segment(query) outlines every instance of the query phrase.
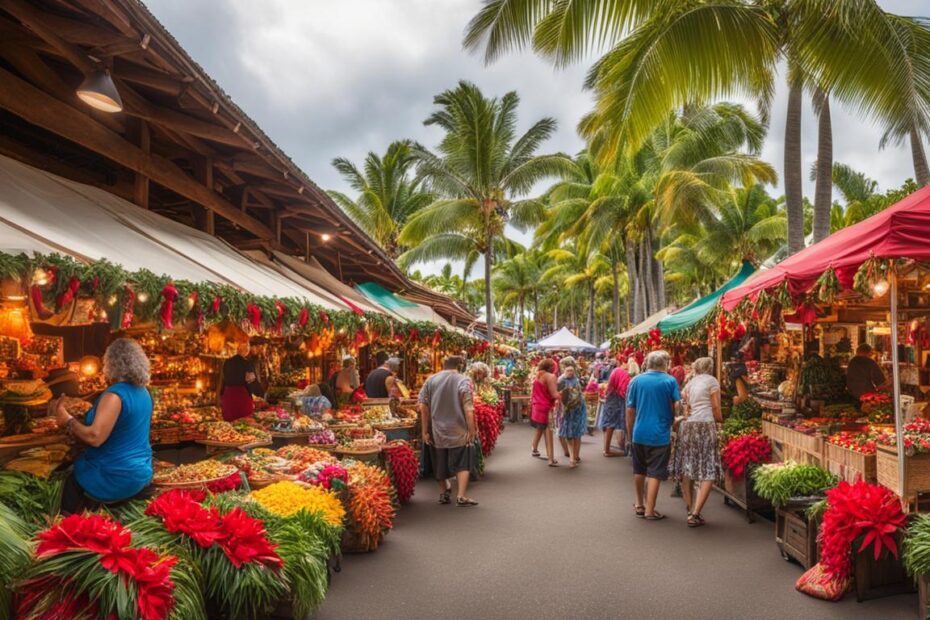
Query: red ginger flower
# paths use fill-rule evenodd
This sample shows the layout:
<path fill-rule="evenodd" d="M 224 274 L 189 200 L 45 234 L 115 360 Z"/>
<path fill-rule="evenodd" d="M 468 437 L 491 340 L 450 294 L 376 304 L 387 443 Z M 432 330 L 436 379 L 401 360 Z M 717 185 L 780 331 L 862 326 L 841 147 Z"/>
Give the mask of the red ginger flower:
<path fill-rule="evenodd" d="M 37 535 L 40 542 L 36 550 L 37 557 L 41 558 L 72 550 L 90 551 L 100 554 L 107 554 L 128 546 L 132 535 L 117 522 L 101 515 L 84 515 L 74 514 L 65 518 L 55 525 Z"/>
<path fill-rule="evenodd" d="M 275 551 L 276 546 L 269 542 L 263 522 L 248 515 L 240 508 L 236 508 L 222 517 L 222 526 L 228 536 L 221 544 L 222 549 L 232 564 L 237 568 L 247 563 L 259 563 L 278 568 L 283 567 L 283 560 Z"/>

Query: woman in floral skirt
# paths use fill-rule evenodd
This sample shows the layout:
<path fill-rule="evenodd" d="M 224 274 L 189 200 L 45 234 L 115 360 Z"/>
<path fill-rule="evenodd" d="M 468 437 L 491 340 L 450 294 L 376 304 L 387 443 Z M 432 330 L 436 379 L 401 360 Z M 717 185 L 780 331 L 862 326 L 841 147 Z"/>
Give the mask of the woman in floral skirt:
<path fill-rule="evenodd" d="M 701 512 L 711 491 L 715 480 L 722 478 L 722 468 L 717 437 L 717 425 L 722 423 L 720 399 L 720 387 L 716 378 L 711 374 L 714 364 L 710 357 L 696 359 L 692 367 L 694 374 L 682 392 L 687 418 L 680 424 L 670 474 L 681 482 L 682 492 L 688 511 L 688 527 L 698 527 L 705 524 Z M 695 499 L 691 485 L 692 481 L 700 483 Z"/>
<path fill-rule="evenodd" d="M 575 468 L 580 461 L 580 450 L 581 438 L 587 431 L 587 413 L 580 379 L 577 375 L 576 365 L 573 358 L 567 357 L 560 362 L 564 372 L 559 378 L 557 385 L 563 407 L 563 412 L 558 431 L 560 440 L 564 448 L 571 451 L 565 454 L 570 457 L 570 467 Z"/>
<path fill-rule="evenodd" d="M 627 388 L 631 379 L 629 374 L 625 368 L 619 366 L 610 373 L 606 390 L 606 394 L 599 422 L 599 427 L 604 433 L 604 457 L 622 456 L 626 454 L 625 411 L 625 400 Z M 623 447 L 623 452 L 618 453 L 611 450 L 611 440 L 615 429 L 620 436 L 619 444 Z"/>

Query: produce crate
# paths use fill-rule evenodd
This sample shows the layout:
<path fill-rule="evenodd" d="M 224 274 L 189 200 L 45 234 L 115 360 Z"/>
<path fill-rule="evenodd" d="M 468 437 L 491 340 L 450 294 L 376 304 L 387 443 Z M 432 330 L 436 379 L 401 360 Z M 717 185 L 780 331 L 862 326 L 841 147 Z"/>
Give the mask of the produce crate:
<path fill-rule="evenodd" d="M 848 482 L 853 483 L 860 479 L 874 484 L 877 480 L 877 458 L 875 454 L 865 454 L 824 441 L 824 456 L 826 468 L 835 475 Z"/>
<path fill-rule="evenodd" d="M 905 457 L 905 472 L 904 497 L 911 497 L 923 492 L 930 491 L 930 453 L 923 453 Z M 877 482 L 891 489 L 896 493 L 900 492 L 898 465 L 898 458 L 895 448 L 881 445 L 877 448 L 876 457 Z"/>
<path fill-rule="evenodd" d="M 803 510 L 792 510 L 781 508 L 776 510 L 776 543 L 785 560 L 793 559 L 807 570 L 818 562 L 818 551 L 817 538 L 820 524 L 819 520 L 809 521 Z"/>
<path fill-rule="evenodd" d="M 786 434 L 787 428 L 781 425 L 766 420 L 762 420 L 762 433 L 771 440 L 780 444 L 786 443 Z"/>
<path fill-rule="evenodd" d="M 757 495 L 751 481 L 749 473 L 736 479 L 730 472 L 725 472 L 723 485 L 716 484 L 714 488 L 724 496 L 724 503 L 728 505 L 734 505 L 743 510 L 748 522 L 754 523 L 756 514 L 770 512 L 772 508 L 771 503 Z"/>
<path fill-rule="evenodd" d="M 911 593 L 915 592 L 915 584 L 913 579 L 908 576 L 899 553 L 897 557 L 885 549 L 879 560 L 875 560 L 871 545 L 863 551 L 855 553 L 854 572 L 854 579 L 857 598 L 858 602 L 894 595 Z M 901 550 L 903 536 L 899 530 L 894 536 L 897 548 Z M 861 538 L 854 541 L 853 548 L 858 549 L 861 545 Z"/>

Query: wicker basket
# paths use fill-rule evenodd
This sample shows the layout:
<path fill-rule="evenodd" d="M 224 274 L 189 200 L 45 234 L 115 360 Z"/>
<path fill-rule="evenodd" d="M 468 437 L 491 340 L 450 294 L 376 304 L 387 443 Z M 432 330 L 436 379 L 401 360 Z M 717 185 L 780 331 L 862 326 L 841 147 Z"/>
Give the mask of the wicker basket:
<path fill-rule="evenodd" d="M 826 467 L 830 472 L 851 483 L 861 479 L 869 483 L 875 483 L 877 479 L 877 458 L 875 454 L 866 454 L 827 442 L 824 442 L 824 458 Z"/>
<path fill-rule="evenodd" d="M 150 442 L 153 444 L 178 444 L 181 440 L 181 434 L 179 426 L 171 426 L 167 427 L 152 428 L 150 431 Z"/>
<path fill-rule="evenodd" d="M 905 457 L 905 473 L 904 496 L 912 496 L 922 492 L 930 491 L 930 453 L 922 453 Z M 877 447 L 876 458 L 877 482 L 900 494 L 901 486 L 899 482 L 898 461 L 896 449 L 891 447 L 881 445 Z"/>

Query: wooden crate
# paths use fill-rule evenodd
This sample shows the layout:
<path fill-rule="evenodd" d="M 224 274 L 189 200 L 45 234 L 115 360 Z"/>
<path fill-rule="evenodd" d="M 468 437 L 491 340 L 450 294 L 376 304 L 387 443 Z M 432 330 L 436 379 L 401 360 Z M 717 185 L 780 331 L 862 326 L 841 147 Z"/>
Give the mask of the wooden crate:
<path fill-rule="evenodd" d="M 861 552 L 855 553 L 854 572 L 854 579 L 857 598 L 858 602 L 888 596 L 915 592 L 915 584 L 913 579 L 907 574 L 900 556 L 896 557 L 886 549 L 879 560 L 875 560 L 871 545 Z M 900 531 L 894 535 L 897 548 L 901 549 L 903 536 Z M 857 539 L 853 545 L 853 549 L 858 549 L 863 539 Z"/>
<path fill-rule="evenodd" d="M 715 489 L 722 493 L 726 505 L 733 504 L 744 512 L 748 522 L 754 522 L 756 514 L 767 513 L 772 509 L 771 503 L 756 494 L 748 472 L 743 477 L 735 478 L 730 472 L 725 472 L 723 485 L 715 485 Z"/>
<path fill-rule="evenodd" d="M 762 420 L 762 433 L 773 441 L 783 445 L 786 441 L 786 434 L 787 428 L 781 425 L 766 420 Z"/>
<path fill-rule="evenodd" d="M 903 495 L 907 497 L 915 496 L 919 493 L 930 491 L 930 453 L 923 453 L 905 457 L 905 482 Z M 891 489 L 898 494 L 901 490 L 899 478 L 897 453 L 894 448 L 879 445 L 876 454 L 876 464 L 877 482 Z"/>
<path fill-rule="evenodd" d="M 793 559 L 807 569 L 818 562 L 818 552 L 817 537 L 819 530 L 819 520 L 809 521 L 804 512 L 779 508 L 776 512 L 776 543 L 786 560 Z"/>
<path fill-rule="evenodd" d="M 830 472 L 851 483 L 855 482 L 860 479 L 874 484 L 877 480 L 877 458 L 875 454 L 868 455 L 833 444 L 824 441 L 824 458 L 826 467 Z"/>

